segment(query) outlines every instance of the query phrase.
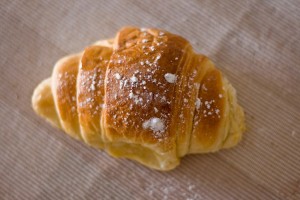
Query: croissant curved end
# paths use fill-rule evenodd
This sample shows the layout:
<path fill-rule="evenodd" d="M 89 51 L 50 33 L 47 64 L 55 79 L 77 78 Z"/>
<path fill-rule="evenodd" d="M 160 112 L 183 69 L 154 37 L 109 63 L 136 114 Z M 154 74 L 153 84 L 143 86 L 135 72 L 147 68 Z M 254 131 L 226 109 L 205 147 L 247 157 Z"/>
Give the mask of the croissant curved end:
<path fill-rule="evenodd" d="M 230 123 L 227 137 L 226 138 L 223 143 L 223 148 L 229 148 L 233 147 L 237 144 L 238 144 L 242 137 L 243 133 L 246 129 L 245 124 L 245 119 L 244 112 L 241 106 L 237 104 L 237 100 L 236 91 L 226 78 L 225 79 L 225 85 L 227 86 L 228 104 L 230 105 L 229 114 L 229 121 Z"/>
<path fill-rule="evenodd" d="M 43 80 L 35 89 L 33 93 L 32 100 L 32 106 L 34 110 L 38 115 L 42 117 L 52 125 L 58 128 L 61 128 L 61 125 L 58 116 L 56 112 L 53 96 L 51 90 L 51 78 L 46 78 L 48 79 Z"/>

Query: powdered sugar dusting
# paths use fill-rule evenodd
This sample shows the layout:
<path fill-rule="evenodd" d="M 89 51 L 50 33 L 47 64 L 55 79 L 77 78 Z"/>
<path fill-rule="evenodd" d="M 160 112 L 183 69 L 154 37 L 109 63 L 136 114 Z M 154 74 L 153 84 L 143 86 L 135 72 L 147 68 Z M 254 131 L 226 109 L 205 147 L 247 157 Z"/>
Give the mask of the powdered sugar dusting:
<path fill-rule="evenodd" d="M 155 59 L 154 62 L 154 63 L 158 63 L 156 62 L 161 58 L 161 54 L 158 54 Z"/>
<path fill-rule="evenodd" d="M 60 106 L 62 107 L 68 107 L 66 108 L 71 110 L 70 115 L 73 117 L 77 115 L 76 108 L 77 108 L 76 95 L 76 80 L 77 78 L 75 73 L 71 71 L 64 71 L 66 72 L 61 72 L 57 74 L 58 81 L 57 86 L 57 98 L 61 101 Z M 60 107 L 58 108 L 61 109 Z"/>
<path fill-rule="evenodd" d="M 173 177 L 169 177 L 165 179 L 162 179 L 162 181 L 155 183 L 152 182 L 154 181 L 150 181 L 145 184 L 145 191 L 149 197 L 148 199 L 154 199 L 169 200 L 174 199 L 174 192 L 176 191 L 180 191 L 176 197 L 175 199 L 190 200 L 199 200 L 204 199 L 200 192 L 196 182 L 185 181 L 183 184 L 182 179 L 177 179 Z M 183 179 L 185 179 L 189 178 L 184 175 L 183 174 Z M 160 195 L 162 196 L 158 196 L 158 194 Z"/>
<path fill-rule="evenodd" d="M 146 43 L 150 40 L 147 39 L 144 39 L 143 38 L 142 43 Z"/>
<path fill-rule="evenodd" d="M 155 132 L 163 132 L 165 128 L 164 122 L 159 118 L 155 117 L 153 117 L 148 120 L 144 121 L 142 125 L 144 129 L 148 129 L 149 128 Z"/>
<path fill-rule="evenodd" d="M 102 70 L 100 66 L 99 67 L 97 66 L 91 69 L 86 69 L 84 65 L 83 68 L 79 70 L 78 86 L 78 93 L 76 99 L 75 99 L 75 95 L 72 101 L 74 98 L 77 102 L 78 106 L 78 112 L 81 113 L 79 117 L 83 116 L 86 114 L 90 115 L 93 117 L 99 116 L 99 114 L 103 108 L 102 104 L 104 95 L 102 91 L 103 91 L 105 75 L 105 70 Z M 114 76 L 117 80 L 118 74 Z"/>
<path fill-rule="evenodd" d="M 121 79 L 121 75 L 118 73 L 117 73 L 113 75 L 115 76 L 114 77 L 119 80 Z"/>
<path fill-rule="evenodd" d="M 92 91 L 96 91 L 94 90 L 96 89 L 94 84 L 91 84 L 90 88 Z"/>
<path fill-rule="evenodd" d="M 170 45 L 173 41 L 168 42 L 168 34 L 162 32 L 160 36 L 153 32 L 143 29 L 136 38 L 126 41 L 129 45 L 125 45 L 124 48 L 114 52 L 111 58 L 112 64 L 108 66 L 107 73 L 106 86 L 108 98 L 106 100 L 106 111 L 111 118 L 110 123 L 115 124 L 116 128 L 127 129 L 134 132 L 138 137 L 145 138 L 149 134 L 160 142 L 167 140 L 166 136 L 168 132 L 169 125 L 172 119 L 172 114 L 171 110 L 175 101 L 174 89 L 177 78 L 175 71 L 178 64 L 175 58 L 176 56 L 178 61 L 182 56 L 181 48 Z M 171 60 L 166 56 L 170 50 L 174 56 Z M 147 135 L 142 134 L 141 130 L 147 131 Z M 135 53 L 128 55 L 132 48 Z M 117 62 L 119 60 L 123 61 L 121 63 Z"/>
<path fill-rule="evenodd" d="M 196 103 L 195 101 L 196 109 L 199 109 L 201 105 L 201 102 L 199 98 L 196 98 Z"/>
<path fill-rule="evenodd" d="M 133 75 L 130 79 L 131 83 L 134 83 L 138 81 L 138 78 L 137 77 Z"/>
<path fill-rule="evenodd" d="M 129 94 L 129 98 L 131 99 L 135 96 L 134 95 L 131 91 Z"/>
<path fill-rule="evenodd" d="M 171 83 L 175 83 L 177 78 L 175 74 L 168 73 L 167 72 L 164 76 L 167 82 Z"/>

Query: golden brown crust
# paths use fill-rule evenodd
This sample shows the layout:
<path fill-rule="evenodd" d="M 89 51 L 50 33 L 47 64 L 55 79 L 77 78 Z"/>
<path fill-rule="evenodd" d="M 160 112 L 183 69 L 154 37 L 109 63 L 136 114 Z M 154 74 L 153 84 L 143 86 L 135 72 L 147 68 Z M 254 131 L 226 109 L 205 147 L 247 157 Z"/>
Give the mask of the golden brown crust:
<path fill-rule="evenodd" d="M 62 59 L 55 65 L 54 70 L 52 76 L 52 91 L 57 112 L 62 126 L 67 133 L 73 137 L 77 139 L 81 139 L 80 129 L 79 125 L 77 109 L 76 98 L 76 83 L 78 71 L 78 66 L 81 58 L 81 54 L 76 54 Z"/>
<path fill-rule="evenodd" d="M 81 59 L 81 64 L 78 75 L 77 94 L 79 120 L 81 128 L 82 135 L 85 142 L 91 145 L 96 147 L 103 148 L 104 146 L 102 139 L 102 134 L 100 124 L 101 117 L 104 106 L 104 99 L 105 93 L 104 88 L 104 84 L 107 66 L 110 59 L 112 53 L 112 49 L 108 47 L 96 46 L 91 46 L 86 48 L 83 55 Z"/>
<path fill-rule="evenodd" d="M 190 47 L 186 53 L 185 60 L 181 61 L 183 62 L 185 67 L 181 74 L 180 79 L 180 84 L 177 85 L 177 99 L 179 99 L 179 103 L 175 110 L 177 112 L 176 116 L 175 125 L 177 133 L 177 152 L 180 157 L 183 156 L 189 152 L 191 134 L 192 130 L 192 125 L 194 117 L 194 112 L 196 105 L 196 100 L 200 86 L 201 76 L 204 70 L 200 64 L 204 57 L 199 55 L 194 54 L 192 49 Z"/>
<path fill-rule="evenodd" d="M 139 29 L 130 28 L 119 32 L 115 42 L 117 48 L 111 58 L 111 62 L 108 67 L 106 90 L 106 98 L 105 123 L 107 127 L 106 135 L 109 141 L 118 142 L 127 142 L 146 146 L 156 153 L 161 155 L 166 161 L 170 158 L 170 162 L 178 162 L 178 157 L 176 154 L 176 127 L 170 126 L 177 117 L 175 107 L 178 103 L 176 97 L 176 81 L 171 83 L 167 81 L 165 75 L 169 75 L 179 79 L 184 66 L 184 62 L 180 63 L 186 54 L 186 50 L 189 46 L 188 42 L 182 38 L 166 32 L 162 32 L 154 29 L 142 31 Z M 154 119 L 159 120 L 157 130 L 149 124 Z"/>
<path fill-rule="evenodd" d="M 44 80 L 35 88 L 32 98 L 32 105 L 35 112 L 39 115 L 45 119 L 52 125 L 58 128 L 61 128 L 60 120 L 57 114 L 53 97 L 51 89 L 51 78 L 48 78 Z"/>
<path fill-rule="evenodd" d="M 215 144 L 224 140 L 219 140 L 221 134 L 220 129 L 222 129 L 222 121 L 224 113 L 224 108 L 225 104 L 223 96 L 225 95 L 222 89 L 222 79 L 221 74 L 217 69 L 212 69 L 204 76 L 201 82 L 200 90 L 198 96 L 200 103 L 200 107 L 195 111 L 192 136 L 191 145 L 191 151 L 200 151 L 207 152 L 216 150 L 220 144 Z"/>
<path fill-rule="evenodd" d="M 98 42 L 88 48 L 82 53 L 62 59 L 56 65 L 51 78 L 52 98 L 49 87 L 50 79 L 42 84 L 35 90 L 32 102 L 36 112 L 58 126 L 62 127 L 67 133 L 76 138 L 82 139 L 88 144 L 98 148 L 103 148 L 110 154 L 116 157 L 124 157 L 136 160 L 152 168 L 162 170 L 170 170 L 178 165 L 180 157 L 190 153 L 203 153 L 216 151 L 222 148 L 232 147 L 238 143 L 244 130 L 244 114 L 242 109 L 237 103 L 235 91 L 228 81 L 207 57 L 195 53 L 188 41 L 177 35 L 156 29 L 141 29 L 133 27 L 125 27 L 119 31 L 114 39 Z"/>

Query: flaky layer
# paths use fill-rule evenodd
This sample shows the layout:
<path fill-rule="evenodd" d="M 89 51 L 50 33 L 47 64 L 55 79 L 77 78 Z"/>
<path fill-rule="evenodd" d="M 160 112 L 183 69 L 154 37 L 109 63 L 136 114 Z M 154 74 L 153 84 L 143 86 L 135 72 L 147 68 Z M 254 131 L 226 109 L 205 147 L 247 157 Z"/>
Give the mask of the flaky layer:
<path fill-rule="evenodd" d="M 104 83 L 105 79 L 107 66 L 111 56 L 112 52 L 112 48 L 95 45 L 90 47 L 86 48 L 82 57 L 79 69 L 77 88 L 77 96 L 79 121 L 81 130 L 81 134 L 85 142 L 95 147 L 104 148 L 103 135 L 100 124 L 101 119 L 103 110 L 105 103 L 104 101 L 105 93 Z"/>
<path fill-rule="evenodd" d="M 42 82 L 34 92 L 32 103 L 35 111 L 54 125 L 61 128 L 72 137 L 82 140 L 92 146 L 104 149 L 110 154 L 116 157 L 127 157 L 155 169 L 164 170 L 172 169 L 178 165 L 180 157 L 190 153 L 204 153 L 211 152 L 236 145 L 241 138 L 244 127 L 244 114 L 242 109 L 237 103 L 235 91 L 228 81 L 206 56 L 195 54 L 190 44 L 182 37 L 166 32 L 155 29 L 140 29 L 133 27 L 126 27 L 119 31 L 114 39 L 98 42 L 87 48 L 82 53 L 63 58 L 55 65 L 52 77 Z"/>

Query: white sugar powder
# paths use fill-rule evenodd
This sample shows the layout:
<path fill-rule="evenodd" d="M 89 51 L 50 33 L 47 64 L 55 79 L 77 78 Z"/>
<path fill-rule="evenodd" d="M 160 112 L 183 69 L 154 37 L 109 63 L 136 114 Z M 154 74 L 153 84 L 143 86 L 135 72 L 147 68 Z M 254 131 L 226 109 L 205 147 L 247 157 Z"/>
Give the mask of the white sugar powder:
<path fill-rule="evenodd" d="M 134 83 L 138 81 L 138 78 L 133 75 L 130 79 L 131 82 Z"/>
<path fill-rule="evenodd" d="M 149 128 L 155 132 L 162 131 L 164 131 L 165 127 L 164 123 L 160 118 L 152 117 L 154 118 L 150 118 L 150 119 L 143 122 L 143 125 L 142 125 L 144 129 L 148 129 Z"/>
<path fill-rule="evenodd" d="M 196 109 L 199 109 L 201 105 L 201 102 L 199 98 L 197 98 L 195 103 L 196 107 Z"/>
<path fill-rule="evenodd" d="M 129 94 L 129 98 L 131 99 L 135 96 L 134 95 L 131 91 Z"/>
<path fill-rule="evenodd" d="M 120 78 L 121 80 L 121 75 L 119 73 L 115 73 L 117 74 L 114 74 L 115 78 L 119 80 Z"/>
<path fill-rule="evenodd" d="M 167 81 L 167 82 L 171 83 L 175 83 L 177 78 L 175 74 L 168 73 L 167 72 L 164 76 Z"/>

